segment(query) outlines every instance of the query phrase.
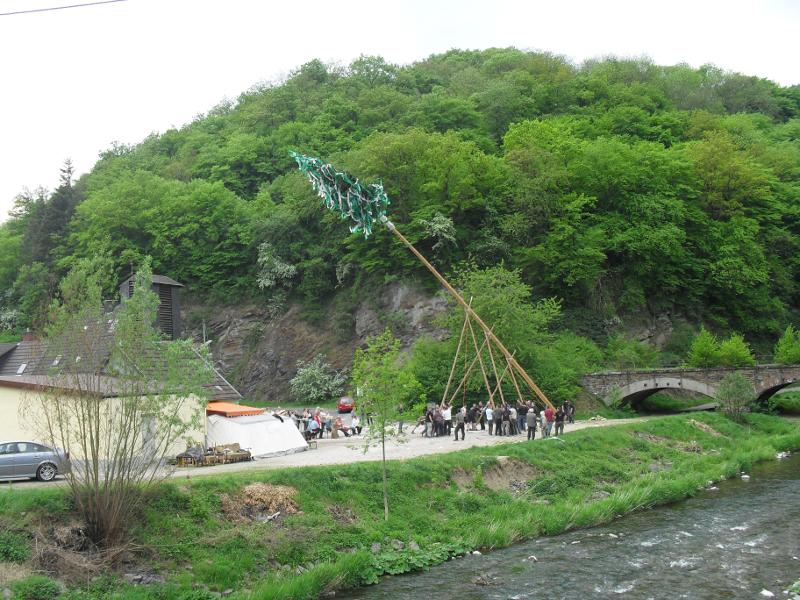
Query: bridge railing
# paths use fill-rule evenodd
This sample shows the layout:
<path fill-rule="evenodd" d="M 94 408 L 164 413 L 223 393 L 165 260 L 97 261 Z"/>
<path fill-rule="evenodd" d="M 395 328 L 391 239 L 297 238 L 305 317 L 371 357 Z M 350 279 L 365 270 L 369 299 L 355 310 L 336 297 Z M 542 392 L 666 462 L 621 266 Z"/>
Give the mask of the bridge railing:
<path fill-rule="evenodd" d="M 663 363 L 653 366 L 646 366 L 638 367 L 635 365 L 623 367 L 609 367 L 602 370 L 587 374 L 595 375 L 614 374 L 652 372 L 660 371 L 671 372 L 678 372 L 694 370 L 717 369 L 725 369 L 736 370 L 748 367 L 728 367 L 724 366 L 704 367 L 695 367 L 686 365 L 682 363 Z M 777 364 L 773 362 L 774 358 L 772 355 L 759 355 L 754 357 L 757 363 L 748 368 L 780 367 L 788 365 Z"/>

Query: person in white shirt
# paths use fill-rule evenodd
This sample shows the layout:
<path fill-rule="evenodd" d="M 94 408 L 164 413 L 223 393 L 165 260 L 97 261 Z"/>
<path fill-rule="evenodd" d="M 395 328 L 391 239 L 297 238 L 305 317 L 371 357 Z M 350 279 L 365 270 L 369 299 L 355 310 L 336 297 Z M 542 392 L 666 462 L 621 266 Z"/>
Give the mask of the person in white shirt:
<path fill-rule="evenodd" d="M 452 409 L 450 405 L 445 405 L 442 409 L 442 414 L 447 436 L 451 435 L 452 427 Z"/>

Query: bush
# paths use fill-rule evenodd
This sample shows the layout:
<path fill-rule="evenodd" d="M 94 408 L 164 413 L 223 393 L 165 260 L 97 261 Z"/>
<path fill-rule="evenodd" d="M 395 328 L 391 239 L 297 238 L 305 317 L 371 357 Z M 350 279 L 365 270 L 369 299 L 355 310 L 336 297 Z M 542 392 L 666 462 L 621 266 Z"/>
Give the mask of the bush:
<path fill-rule="evenodd" d="M 335 371 L 325 360 L 323 354 L 319 354 L 309 362 L 299 361 L 297 374 L 290 382 L 292 394 L 298 401 L 313 404 L 318 404 L 329 401 L 342 393 L 346 383 L 346 374 L 341 371 Z"/>
<path fill-rule="evenodd" d="M 742 422 L 745 414 L 755 399 L 753 385 L 744 377 L 737 373 L 730 373 L 720 383 L 717 390 L 717 399 L 723 412 L 732 419 L 738 422 Z"/>
<path fill-rule="evenodd" d="M 27 540 L 23 535 L 13 532 L 0 532 L 0 562 L 9 562 L 20 563 L 25 561 L 30 555 L 30 548 Z"/>
<path fill-rule="evenodd" d="M 723 341 L 720 345 L 718 353 L 720 366 L 735 367 L 750 366 L 756 363 L 749 346 L 741 335 L 737 334 L 732 334 L 728 339 Z"/>
<path fill-rule="evenodd" d="M 622 334 L 618 334 L 609 338 L 606 349 L 606 361 L 608 366 L 621 370 L 648 368 L 653 367 L 657 364 L 659 355 L 658 350 L 653 347 L 638 341 L 626 339 Z"/>
<path fill-rule="evenodd" d="M 774 350 L 774 362 L 781 364 L 800 364 L 800 332 L 795 331 L 792 325 L 789 325 L 781 337 L 776 344 Z"/>
<path fill-rule="evenodd" d="M 52 600 L 59 597 L 61 593 L 61 589 L 57 582 L 45 576 L 31 576 L 15 582 L 11 584 L 12 600 Z"/>
<path fill-rule="evenodd" d="M 734 333 L 727 339 L 720 343 L 715 336 L 703 327 L 693 341 L 686 361 L 687 367 L 708 368 L 721 366 L 728 367 L 738 367 L 754 365 L 755 361 L 749 346 L 741 335 Z"/>
<path fill-rule="evenodd" d="M 715 336 L 703 327 L 692 342 L 686 361 L 687 366 L 692 367 L 704 368 L 718 366 L 719 358 L 719 343 Z"/>

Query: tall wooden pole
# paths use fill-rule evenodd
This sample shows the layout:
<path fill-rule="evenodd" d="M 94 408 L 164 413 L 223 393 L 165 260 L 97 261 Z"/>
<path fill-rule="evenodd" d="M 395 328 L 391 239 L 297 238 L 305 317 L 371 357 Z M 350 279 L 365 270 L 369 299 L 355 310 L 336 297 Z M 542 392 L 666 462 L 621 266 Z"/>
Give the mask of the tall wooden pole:
<path fill-rule="evenodd" d="M 462 328 L 457 347 L 443 396 L 440 406 L 443 406 L 448 395 L 449 390 L 455 371 L 456 366 L 460 353 L 465 334 L 467 329 L 469 314 L 465 312 L 465 319 Z"/>
<path fill-rule="evenodd" d="M 464 355 L 464 373 L 457 387 L 449 400 L 450 405 L 454 404 L 456 396 L 463 386 L 466 394 L 466 384 L 475 366 L 478 362 L 478 355 L 475 355 L 467 368 L 467 354 L 465 350 Z M 480 349 L 482 351 L 488 342 L 485 337 Z"/>
<path fill-rule="evenodd" d="M 389 229 L 423 264 L 436 278 L 441 284 L 476 322 L 491 341 L 495 343 L 513 369 L 517 371 L 529 387 L 545 405 L 554 408 L 551 402 L 534 382 L 513 356 L 486 324 L 457 291 L 419 251 L 402 235 L 388 218 L 383 217 L 382 221 Z"/>
<path fill-rule="evenodd" d="M 490 343 L 487 347 L 489 353 L 491 364 L 493 368 L 495 378 L 497 382 L 497 389 L 499 392 L 502 404 L 505 404 L 505 400 L 500 377 L 498 375 L 497 369 Z M 490 401 L 493 409 L 495 407 L 493 401 L 493 395 L 490 396 Z"/>
<path fill-rule="evenodd" d="M 489 395 L 489 401 L 492 406 L 494 406 L 493 399 L 493 392 L 489 382 L 481 352 L 483 350 L 478 348 L 477 339 L 470 321 L 468 321 L 468 326 L 478 358 L 483 378 L 487 392 Z M 484 342 L 488 342 L 488 338 L 486 338 Z"/>

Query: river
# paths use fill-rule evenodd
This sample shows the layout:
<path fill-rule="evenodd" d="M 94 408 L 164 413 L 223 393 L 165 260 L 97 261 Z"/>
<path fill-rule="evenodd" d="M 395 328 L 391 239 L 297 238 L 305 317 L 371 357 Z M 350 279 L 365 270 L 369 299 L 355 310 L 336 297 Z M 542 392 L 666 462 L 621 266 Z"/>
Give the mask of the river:
<path fill-rule="evenodd" d="M 609 525 L 532 540 L 489 553 L 453 560 L 423 573 L 384 578 L 378 585 L 336 596 L 354 599 L 490 600 L 617 598 L 688 599 L 748 599 L 769 597 L 764 590 L 784 599 L 783 590 L 800 577 L 800 453 L 786 459 L 756 466 L 747 481 L 739 478 L 720 483 L 717 490 L 702 491 L 695 497 L 676 504 L 631 514 Z"/>

